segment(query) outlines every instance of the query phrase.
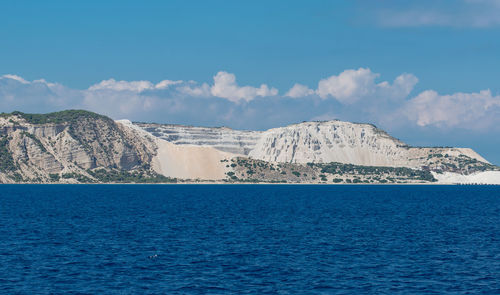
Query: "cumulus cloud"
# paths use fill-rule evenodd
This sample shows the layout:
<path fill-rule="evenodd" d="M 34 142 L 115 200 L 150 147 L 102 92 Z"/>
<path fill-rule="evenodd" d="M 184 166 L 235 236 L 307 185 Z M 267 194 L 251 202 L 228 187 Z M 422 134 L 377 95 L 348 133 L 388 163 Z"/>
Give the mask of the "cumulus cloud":
<path fill-rule="evenodd" d="M 449 95 L 439 95 L 436 91 L 430 90 L 426 90 L 411 100 L 404 106 L 404 111 L 408 118 L 420 126 L 437 125 L 435 126 L 454 127 L 461 126 L 469 129 L 482 128 L 494 126 L 500 124 L 500 95 L 493 96 L 490 90 L 486 90 L 475 93 L 457 93 Z"/>
<path fill-rule="evenodd" d="M 408 96 L 413 91 L 414 87 L 418 82 L 418 78 L 412 74 L 405 73 L 400 75 L 394 80 L 392 84 L 391 84 L 386 81 L 377 84 L 377 91 L 384 97 L 391 100 L 396 100 L 404 98 Z"/>
<path fill-rule="evenodd" d="M 104 80 L 89 87 L 87 91 L 99 92 L 97 91 L 130 92 L 144 95 L 145 92 L 149 92 L 148 96 L 155 92 L 158 96 L 158 92 L 164 90 L 171 90 L 167 94 L 176 96 L 180 95 L 202 97 L 217 97 L 226 99 L 232 102 L 238 103 L 243 101 L 248 102 L 258 97 L 263 97 L 276 96 L 279 91 L 275 88 L 270 88 L 265 84 L 260 85 L 260 87 L 244 86 L 239 86 L 236 82 L 236 78 L 234 74 L 220 71 L 213 78 L 214 83 L 211 86 L 207 83 L 200 84 L 194 81 L 168 80 L 164 80 L 155 84 L 149 81 L 118 81 L 114 79 Z"/>
<path fill-rule="evenodd" d="M 18 110 L 34 112 L 45 112 L 69 108 L 73 106 L 77 106 L 80 99 L 80 91 L 71 89 L 57 83 L 49 83 L 43 79 L 29 81 L 19 76 L 11 74 L 0 76 L 0 108 L 4 111 L 9 111 Z"/>
<path fill-rule="evenodd" d="M 266 84 L 262 84 L 259 88 L 249 86 L 245 86 L 241 87 L 237 85 L 235 75 L 233 74 L 221 71 L 214 76 L 214 84 L 211 88 L 211 92 L 213 96 L 224 98 L 234 102 L 247 101 L 253 100 L 257 96 L 263 97 L 270 96 L 275 96 L 278 94 L 278 90 L 275 88 L 269 88 Z"/>
<path fill-rule="evenodd" d="M 207 83 L 203 83 L 202 85 L 197 85 L 197 83 L 193 81 L 191 81 L 187 84 L 177 88 L 179 92 L 189 96 L 206 97 L 212 96 L 210 87 Z"/>
<path fill-rule="evenodd" d="M 293 86 L 285 95 L 286 96 L 294 98 L 299 98 L 309 96 L 315 94 L 315 91 L 311 89 L 304 85 L 296 83 Z"/>
<path fill-rule="evenodd" d="M 361 68 L 357 70 L 346 70 L 340 74 L 331 76 L 330 77 L 319 81 L 317 92 L 321 98 L 333 97 L 343 103 L 352 103 L 363 97 L 365 97 L 374 92 L 376 87 L 375 80 L 380 74 L 372 73 L 370 69 Z"/>
<path fill-rule="evenodd" d="M 439 94 L 432 89 L 410 96 L 418 80 L 413 74 L 401 74 L 391 82 L 385 81 L 377 82 L 381 75 L 365 68 L 347 70 L 319 81 L 317 90 L 297 83 L 282 96 L 278 95 L 278 90 L 263 84 L 259 87 L 239 86 L 234 75 L 226 72 L 216 73 L 212 84 L 192 81 L 182 81 L 164 80 L 157 83 L 146 81 L 117 81 L 113 79 L 105 80 L 82 90 L 70 88 L 58 83 L 51 83 L 42 79 L 30 81 L 15 75 L 0 75 L 0 111 L 48 112 L 66 109 L 85 109 L 104 114 L 116 119 L 127 118 L 133 120 L 217 126 L 223 125 L 237 128 L 262 129 L 308 120 L 336 119 L 376 123 L 383 127 L 399 125 L 426 126 L 435 126 L 445 129 L 457 128 L 477 130 L 500 125 L 500 95 L 494 95 L 488 90 L 472 93 Z"/>
<path fill-rule="evenodd" d="M 366 98 L 378 98 L 383 97 L 384 99 L 405 98 L 412 90 L 418 80 L 414 75 L 408 74 L 399 75 L 392 84 L 386 81 L 377 84 L 375 81 L 380 75 L 377 73 L 373 73 L 369 68 L 360 68 L 357 70 L 346 70 L 338 75 L 334 75 L 319 81 L 316 92 L 320 97 L 324 99 L 332 97 L 344 104 L 352 104 L 357 102 Z"/>
<path fill-rule="evenodd" d="M 124 91 L 141 92 L 146 90 L 163 89 L 167 89 L 170 85 L 174 85 L 182 83 L 182 81 L 164 80 L 156 84 L 149 81 L 117 81 L 114 79 L 110 79 L 108 80 L 104 80 L 99 83 L 93 85 L 88 88 L 88 90 L 96 91 L 97 90 L 107 90 Z"/>
<path fill-rule="evenodd" d="M 158 89 L 165 89 L 171 86 L 172 85 L 177 85 L 182 83 L 184 81 L 179 80 L 175 81 L 171 80 L 163 80 L 155 85 L 155 88 Z"/>

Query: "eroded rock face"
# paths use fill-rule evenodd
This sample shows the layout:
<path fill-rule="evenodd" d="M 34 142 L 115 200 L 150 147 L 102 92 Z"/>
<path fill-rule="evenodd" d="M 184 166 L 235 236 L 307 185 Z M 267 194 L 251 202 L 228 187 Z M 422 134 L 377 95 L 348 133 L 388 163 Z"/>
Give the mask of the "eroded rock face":
<path fill-rule="evenodd" d="M 129 133 L 112 120 L 103 116 L 87 117 L 83 115 L 67 122 L 49 123 L 33 123 L 21 116 L 16 114 L 0 118 L 0 132 L 1 140 L 5 143 L 3 153 L 7 167 L 6 171 L 0 171 L 4 175 L 3 180 L 15 177 L 27 181 L 43 182 L 50 178 L 50 174 L 73 173 L 90 177 L 86 169 L 103 168 L 111 168 L 123 170 L 130 170 L 149 164 L 155 152 L 145 147 L 144 140 Z"/>
<path fill-rule="evenodd" d="M 444 169 L 451 169 L 458 163 L 457 159 L 461 157 L 487 163 L 486 160 L 470 149 L 450 148 L 423 148 L 411 147 L 370 124 L 359 124 L 334 120 L 325 122 L 306 122 L 283 127 L 270 129 L 266 131 L 240 131 L 227 128 L 211 128 L 176 125 L 146 124 L 136 124 L 136 126 L 156 137 L 163 139 L 178 145 L 190 145 L 209 146 L 219 150 L 247 156 L 254 159 L 271 162 L 294 163 L 327 163 L 334 162 L 359 165 L 396 167 L 425 168 L 437 170 Z"/>
<path fill-rule="evenodd" d="M 405 144 L 373 126 L 368 124 L 356 124 L 339 121 L 331 121 L 327 122 L 309 122 L 271 129 L 264 132 L 254 148 L 248 155 L 253 158 L 267 161 L 293 163 L 325 163 L 332 162 L 349 163 L 359 165 L 386 166 L 392 166 L 396 160 L 406 156 L 406 151 L 401 148 Z"/>
<path fill-rule="evenodd" d="M 471 149 L 438 147 L 434 148 L 411 147 L 372 125 L 338 121 L 318 122 L 308 122 L 262 131 L 242 131 L 225 128 L 194 127 L 178 125 L 134 124 L 127 120 L 115 121 L 97 114 L 83 111 L 66 111 L 45 115 L 16 113 L 10 114 L 0 114 L 0 182 L 84 182 L 143 181 L 148 177 L 164 176 L 186 179 L 215 180 L 240 180 L 256 178 L 274 181 L 324 181 L 321 172 L 322 163 L 342 163 L 350 165 L 371 166 L 404 167 L 427 172 L 448 172 L 469 175 L 485 171 L 500 171 L 499 167 L 493 166 Z M 341 171 L 378 171 L 372 167 L 352 169 L 346 165 L 334 165 L 337 173 Z M 398 168 L 386 175 L 398 182 Z M 332 181 L 347 178 L 340 174 L 330 177 Z M 420 180 L 410 175 L 406 175 L 407 179 Z"/>
<path fill-rule="evenodd" d="M 33 138 L 21 133 L 16 134 L 12 134 L 13 138 L 10 143 L 10 148 L 14 151 L 12 155 L 16 162 L 28 168 L 32 166 L 37 168 L 32 170 L 44 171 L 51 173 L 59 173 L 63 168 L 62 164 L 51 154 L 47 152 L 44 146 L 35 138 Z"/>
<path fill-rule="evenodd" d="M 248 155 L 250 151 L 254 149 L 255 145 L 261 136 L 262 132 L 256 131 L 251 131 L 235 130 L 223 127 L 212 128 L 206 127 L 198 127 L 178 125 L 160 124 L 136 123 L 136 125 L 154 136 L 179 145 L 188 145 L 209 146 L 225 152 L 241 155 Z"/>

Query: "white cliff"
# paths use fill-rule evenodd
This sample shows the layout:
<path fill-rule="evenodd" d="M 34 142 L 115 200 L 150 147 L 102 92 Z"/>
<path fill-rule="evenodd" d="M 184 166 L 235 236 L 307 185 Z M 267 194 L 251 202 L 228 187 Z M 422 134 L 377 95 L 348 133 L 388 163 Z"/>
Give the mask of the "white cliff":
<path fill-rule="evenodd" d="M 339 162 L 359 165 L 382 166 L 399 166 L 406 153 L 405 144 L 391 137 L 384 132 L 369 124 L 356 124 L 339 121 L 330 121 L 326 122 L 307 122 L 268 130 L 263 133 L 253 149 L 248 155 L 253 158 L 273 162 L 306 163 L 312 162 L 317 163 Z"/>
<path fill-rule="evenodd" d="M 16 112 L 9 114 L 0 114 L 0 182 L 59 183 L 158 182 L 162 183 L 180 180 L 188 180 L 313 183 L 429 183 L 437 180 L 441 183 L 500 183 L 500 167 L 492 165 L 471 149 L 438 147 L 411 147 L 372 125 L 338 121 L 318 122 L 306 122 L 264 131 L 242 131 L 225 128 L 213 128 L 139 123 L 135 124 L 127 120 L 114 121 L 107 117 L 85 111 L 72 110 L 46 114 L 27 114 Z"/>
<path fill-rule="evenodd" d="M 154 155 L 151 162 L 152 167 L 155 172 L 168 177 L 186 179 L 220 180 L 226 178 L 226 173 L 230 170 L 226 163 L 236 155 L 225 152 L 206 145 L 187 144 L 177 145 L 164 139 L 165 137 L 157 137 L 133 124 L 128 120 L 118 120 L 116 122 L 129 132 L 135 133 L 135 138 L 142 138 L 146 141 L 152 141 L 154 145 Z"/>
<path fill-rule="evenodd" d="M 189 145 L 208 146 L 223 151 L 241 155 L 245 155 L 251 158 L 271 162 L 294 163 L 324 163 L 335 162 L 358 165 L 419 168 L 427 167 L 438 170 L 447 168 L 441 166 L 450 159 L 462 157 L 488 163 L 485 159 L 470 149 L 464 148 L 423 148 L 411 147 L 370 124 L 359 124 L 334 120 L 325 122 L 306 122 L 268 130 L 263 132 L 255 131 L 242 131 L 225 128 L 212 128 L 175 125 L 147 124 L 137 124 L 141 129 L 148 132 L 152 135 L 178 145 Z M 442 159 L 434 159 L 441 156 L 446 156 L 446 160 Z"/>
<path fill-rule="evenodd" d="M 178 125 L 164 124 L 134 123 L 139 127 L 157 137 L 169 142 L 179 145 L 188 145 L 209 146 L 222 151 L 242 155 L 247 155 L 254 147 L 257 141 L 261 137 L 261 132 L 257 131 L 234 130 L 229 128 L 223 127 L 209 128 L 211 127 L 199 127 Z"/>

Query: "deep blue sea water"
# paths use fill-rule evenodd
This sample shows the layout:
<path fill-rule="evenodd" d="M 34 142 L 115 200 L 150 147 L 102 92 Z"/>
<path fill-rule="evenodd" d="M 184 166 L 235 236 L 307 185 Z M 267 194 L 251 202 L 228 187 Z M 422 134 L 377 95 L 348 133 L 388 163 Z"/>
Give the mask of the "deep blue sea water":
<path fill-rule="evenodd" d="M 500 293 L 500 187 L 488 186 L 326 186 L 280 185 L 0 185 L 0 293 L 5 294 L 325 294 L 416 294 Z"/>

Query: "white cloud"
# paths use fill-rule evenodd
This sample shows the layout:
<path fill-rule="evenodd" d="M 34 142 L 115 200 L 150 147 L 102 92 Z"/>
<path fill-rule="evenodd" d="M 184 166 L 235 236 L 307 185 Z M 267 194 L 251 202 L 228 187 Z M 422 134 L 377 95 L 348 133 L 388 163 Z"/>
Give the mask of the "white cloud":
<path fill-rule="evenodd" d="M 136 93 L 142 93 L 146 91 L 164 90 L 169 89 L 182 95 L 202 97 L 211 97 L 213 96 L 223 98 L 233 102 L 250 101 L 256 97 L 277 96 L 278 90 L 274 88 L 270 88 L 264 83 L 260 87 L 244 86 L 238 86 L 236 82 L 236 78 L 234 74 L 221 71 L 214 76 L 214 82 L 211 86 L 207 83 L 199 84 L 194 81 L 182 81 L 164 80 L 156 84 L 149 81 L 118 81 L 114 79 L 104 80 L 89 87 L 88 91 L 128 91 Z"/>
<path fill-rule="evenodd" d="M 92 91 L 101 90 L 107 90 L 124 91 L 141 92 L 145 90 L 151 89 L 155 86 L 151 82 L 147 81 L 117 81 L 114 79 L 110 79 L 108 80 L 104 80 L 99 83 L 92 85 L 87 89 Z"/>
<path fill-rule="evenodd" d="M 262 84 L 259 88 L 249 86 L 245 86 L 241 87 L 237 85 L 235 75 L 233 74 L 221 71 L 214 76 L 214 84 L 211 88 L 211 94 L 218 97 L 225 98 L 231 101 L 235 102 L 239 102 L 243 100 L 248 102 L 259 96 L 263 97 L 268 96 L 275 96 L 278 94 L 278 90 L 274 88 L 269 88 L 266 84 Z"/>
<path fill-rule="evenodd" d="M 333 75 L 328 78 L 320 80 L 318 84 L 317 94 L 322 98 L 333 97 L 343 103 L 350 104 L 374 92 L 376 86 L 374 81 L 380 74 L 372 73 L 370 69 L 361 68 L 357 70 L 346 70 L 337 76 Z"/>
<path fill-rule="evenodd" d="M 189 96 L 208 97 L 212 96 L 210 86 L 206 83 L 201 84 L 203 85 L 198 86 L 195 81 L 191 81 L 186 85 L 184 85 L 180 87 L 177 88 L 179 92 Z"/>
<path fill-rule="evenodd" d="M 399 100 L 407 97 L 411 93 L 415 86 L 418 82 L 418 78 L 412 74 L 405 73 L 395 78 L 392 85 L 386 81 L 377 84 L 377 91 L 385 98 L 392 100 Z"/>
<path fill-rule="evenodd" d="M 108 80 L 104 80 L 100 82 L 89 87 L 88 90 L 94 91 L 103 90 L 128 91 L 137 92 L 141 92 L 146 90 L 165 89 L 172 85 L 176 85 L 182 83 L 182 81 L 164 80 L 156 84 L 149 81 L 117 81 L 114 79 L 110 79 Z"/>
<path fill-rule="evenodd" d="M 105 80 L 84 90 L 71 89 L 61 84 L 48 82 L 43 79 L 30 81 L 15 75 L 0 75 L 0 107 L 1 111 L 47 112 L 65 109 L 86 109 L 108 115 L 114 118 L 129 118 L 133 120 L 233 126 L 244 128 L 265 128 L 305 120 L 335 118 L 349 120 L 398 125 L 411 124 L 418 126 L 437 126 L 443 128 L 462 128 L 476 130 L 493 126 L 500 126 L 500 95 L 494 95 L 488 90 L 475 93 L 458 93 L 441 95 L 432 90 L 424 91 L 412 98 L 408 98 L 418 80 L 413 74 L 402 74 L 392 81 L 375 82 L 381 75 L 366 68 L 346 70 L 339 74 L 320 80 L 316 91 L 301 84 L 295 84 L 284 96 L 278 96 L 278 91 L 263 84 L 259 87 L 237 86 L 235 75 L 225 72 L 219 72 L 214 78 L 213 84 L 184 81 L 164 80 L 156 84 L 149 81 L 125 81 Z M 273 99 L 254 99 L 257 97 L 269 97 Z"/>
<path fill-rule="evenodd" d="M 333 75 L 328 78 L 320 80 L 316 92 L 320 97 L 324 99 L 332 97 L 344 104 L 353 104 L 366 98 L 393 99 L 397 99 L 406 98 L 413 89 L 418 80 L 414 75 L 408 74 L 401 75 L 396 78 L 392 85 L 386 81 L 377 84 L 374 80 L 381 75 L 373 72 L 367 68 L 360 68 L 357 70 L 346 70 L 338 75 Z"/>
<path fill-rule="evenodd" d="M 314 95 L 315 93 L 315 91 L 311 89 L 304 85 L 296 83 L 293 86 L 285 95 L 286 96 L 294 98 L 299 98 L 307 96 Z"/>
<path fill-rule="evenodd" d="M 9 79 L 17 81 L 23 84 L 28 84 L 31 82 L 29 82 L 23 78 L 19 76 L 10 74 L 5 74 L 0 77 L 0 79 Z"/>
<path fill-rule="evenodd" d="M 439 95 L 436 91 L 430 90 L 426 90 L 411 100 L 404 106 L 404 111 L 408 118 L 420 126 L 434 125 L 444 127 L 461 127 L 467 129 L 474 129 L 494 126 L 500 124 L 500 96 L 493 96 L 490 90 L 484 90 L 477 93 L 456 93 L 449 95 Z"/>
<path fill-rule="evenodd" d="M 391 5 L 391 1 L 385 3 L 386 8 L 374 9 L 376 16 L 376 22 L 382 26 L 393 27 L 409 27 L 432 26 L 459 27 L 488 28 L 500 25 L 500 1 L 496 0 L 462 0 L 449 2 L 446 6 L 446 2 L 432 1 L 420 1 L 413 3 L 409 2 L 406 7 L 396 8 L 392 7 L 401 7 L 401 5 Z M 399 1 L 393 1 L 399 4 Z"/>
<path fill-rule="evenodd" d="M 16 75 L 4 75 L 0 77 L 0 108 L 4 111 L 9 111 L 18 110 L 28 112 L 46 112 L 69 108 L 74 108 L 78 105 L 82 93 L 78 90 L 71 89 L 57 83 L 50 83 L 42 79 L 30 81 Z"/>
<path fill-rule="evenodd" d="M 172 85 L 177 85 L 182 83 L 184 81 L 178 80 L 175 81 L 171 80 L 163 80 L 155 85 L 155 88 L 158 89 L 165 89 L 171 86 Z"/>

